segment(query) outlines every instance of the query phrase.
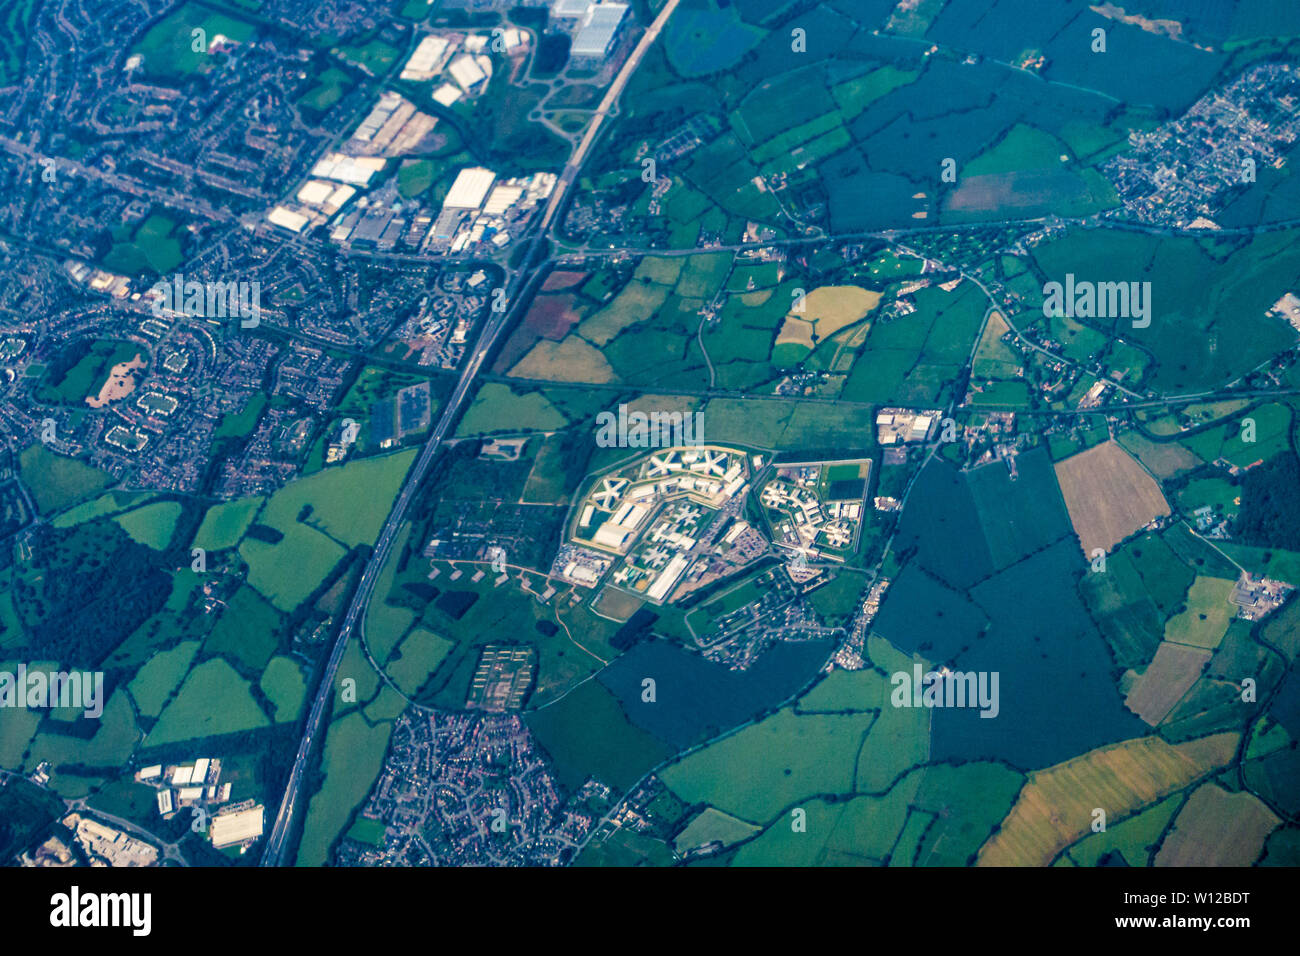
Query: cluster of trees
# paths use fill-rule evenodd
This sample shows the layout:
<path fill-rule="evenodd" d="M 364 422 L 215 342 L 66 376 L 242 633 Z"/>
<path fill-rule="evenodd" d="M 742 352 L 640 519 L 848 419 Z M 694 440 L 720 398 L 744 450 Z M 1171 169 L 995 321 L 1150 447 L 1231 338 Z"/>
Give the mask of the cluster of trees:
<path fill-rule="evenodd" d="M 13 590 L 15 606 L 31 638 L 31 650 L 41 658 L 57 660 L 67 667 L 87 667 L 97 665 L 120 643 L 163 606 L 171 590 L 171 577 L 157 565 L 157 553 L 130 538 L 121 528 L 105 518 L 66 530 L 43 524 L 32 536 L 34 573 L 17 579 Z"/>
<path fill-rule="evenodd" d="M 87 338 L 69 344 L 55 355 L 47 365 L 41 395 L 43 401 L 57 401 L 59 397 L 56 391 L 61 387 L 71 370 L 80 362 L 91 354 L 94 340 Z"/>
<path fill-rule="evenodd" d="M 1300 550 L 1300 481 L 1300 462 L 1294 453 L 1286 452 L 1250 469 L 1242 479 L 1242 503 L 1235 527 L 1235 535 L 1242 543 L 1290 550 Z"/>
<path fill-rule="evenodd" d="M 643 607 L 636 611 L 610 639 L 611 646 L 618 650 L 623 651 L 627 650 L 640 641 L 650 638 L 654 625 L 657 621 L 659 615 L 647 608 Z"/>

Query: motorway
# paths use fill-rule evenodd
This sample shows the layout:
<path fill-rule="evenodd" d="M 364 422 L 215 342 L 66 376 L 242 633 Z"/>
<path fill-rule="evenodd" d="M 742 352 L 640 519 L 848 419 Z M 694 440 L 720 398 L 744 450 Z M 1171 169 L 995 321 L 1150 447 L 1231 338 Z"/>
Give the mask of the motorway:
<path fill-rule="evenodd" d="M 460 409 L 489 354 L 525 297 L 519 295 L 529 279 L 544 262 L 530 267 L 531 254 L 516 273 L 508 273 L 505 285 L 509 308 L 500 313 L 490 312 L 474 352 L 408 476 L 388 516 L 341 625 L 308 716 L 290 777 L 261 859 L 261 866 L 282 866 L 285 845 L 300 798 L 309 758 L 334 692 L 335 677 L 350 638 L 364 623 L 363 619 L 376 582 L 411 503 L 445 437 L 460 417 Z M 579 147 L 567 162 L 537 227 L 541 236 L 549 236 L 553 218 L 562 205 L 564 195 L 577 176 L 600 127 L 647 50 L 653 44 L 680 0 L 668 0 L 615 78 Z"/>
<path fill-rule="evenodd" d="M 415 496 L 446 435 L 459 418 L 460 409 L 487 357 L 516 310 L 511 308 L 499 313 L 489 313 L 475 351 L 464 369 L 435 426 L 412 467 L 380 533 L 336 638 L 307 721 L 282 802 L 269 836 L 261 861 L 262 866 L 281 866 L 285 842 L 297 807 L 311 749 L 322 728 L 322 720 L 333 694 L 336 674 L 353 632 L 360 627 L 377 579 Z M 529 271 L 521 271 L 506 281 L 507 301 L 515 301 Z"/>

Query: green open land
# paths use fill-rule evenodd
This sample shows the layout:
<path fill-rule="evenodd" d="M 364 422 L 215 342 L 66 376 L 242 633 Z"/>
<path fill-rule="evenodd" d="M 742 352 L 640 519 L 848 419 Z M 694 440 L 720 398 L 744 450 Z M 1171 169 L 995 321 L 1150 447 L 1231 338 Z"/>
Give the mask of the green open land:
<path fill-rule="evenodd" d="M 301 710 L 306 694 L 306 682 L 300 666 L 291 658 L 278 656 L 271 659 L 260 680 L 260 687 L 270 701 L 274 709 L 274 720 L 279 723 L 296 720 Z"/>
<path fill-rule="evenodd" d="M 312 509 L 302 522 L 346 546 L 373 542 L 386 516 L 417 451 L 410 449 L 390 454 L 349 462 L 338 468 L 331 468 L 291 483 L 270 497 L 260 517 L 260 522 L 283 532 L 300 521 L 299 516 L 306 507 Z"/>
<path fill-rule="evenodd" d="M 507 385 L 489 382 L 482 386 L 459 425 L 457 433 L 461 435 L 487 434 L 492 432 L 551 431 L 566 427 L 570 422 L 539 390 L 518 394 Z"/>
<path fill-rule="evenodd" d="M 130 702 L 125 693 L 116 692 L 109 699 L 99 720 L 92 721 L 82 718 L 77 723 L 93 722 L 97 727 L 89 739 L 43 731 L 32 741 L 27 757 L 25 767 L 29 772 L 45 760 L 57 768 L 72 765 L 92 767 L 117 767 L 125 763 L 140 736 L 135 723 Z M 67 794 L 55 784 L 62 796 Z"/>
<path fill-rule="evenodd" d="M 250 497 L 214 505 L 206 512 L 193 541 L 193 546 L 212 551 L 233 547 L 238 544 L 265 499 L 261 497 Z"/>
<path fill-rule="evenodd" d="M 49 522 L 55 528 L 70 528 L 82 523 L 96 518 L 115 514 L 144 504 L 154 496 L 152 492 L 137 492 L 116 491 L 107 493 L 61 512 Z"/>
<path fill-rule="evenodd" d="M 141 667 L 129 685 L 129 689 L 139 711 L 144 716 L 157 717 L 175 689 L 179 686 L 199 648 L 198 641 L 184 641 L 173 648 L 156 654 Z"/>
<path fill-rule="evenodd" d="M 318 74 L 314 85 L 299 99 L 299 104 L 318 113 L 325 113 L 346 94 L 353 84 L 348 74 L 337 67 L 329 67 Z"/>
<path fill-rule="evenodd" d="M 126 227 L 113 231 L 114 242 L 102 260 L 103 268 L 130 276 L 145 273 L 164 275 L 172 272 L 183 260 L 182 240 L 183 234 L 177 222 L 163 215 L 155 214 L 150 216 L 133 231 Z"/>
<path fill-rule="evenodd" d="M 795 704 L 725 737 L 665 768 L 660 777 L 686 803 L 703 802 L 751 823 L 772 824 L 772 833 L 790 828 L 779 820 L 800 798 L 815 794 L 879 793 L 888 789 L 899 776 L 926 760 L 928 753 L 928 716 L 919 709 L 897 708 L 888 703 L 892 684 L 876 670 L 848 671 L 835 670 Z M 867 647 L 872 659 L 888 672 L 910 666 L 910 661 L 883 640 L 873 638 Z M 748 780 L 746 788 L 735 788 L 734 780 Z"/>
<path fill-rule="evenodd" d="M 251 695 L 248 684 L 226 661 L 216 659 L 205 662 L 192 670 L 174 699 L 169 703 L 145 741 L 148 746 L 157 746 L 178 741 L 215 736 L 267 726 L 269 722 Z"/>
<path fill-rule="evenodd" d="M 1169 620 L 1165 635 L 1167 640 L 1198 647 L 1213 648 L 1218 646 L 1236 609 L 1228 600 L 1234 585 L 1234 581 L 1217 578 L 1198 576 L 1191 586 L 1186 597 L 1186 609 Z"/>
<path fill-rule="evenodd" d="M 374 658 L 380 662 L 386 661 L 391 651 L 395 648 L 417 617 L 415 610 L 407 606 L 390 603 L 387 599 L 392 592 L 400 556 L 403 552 L 409 540 L 411 527 L 408 523 L 399 533 L 394 547 L 380 572 L 375 589 L 375 596 L 369 603 L 366 614 L 364 632 L 367 647 Z"/>
<path fill-rule="evenodd" d="M 278 645 L 277 631 L 281 623 L 280 613 L 253 588 L 244 585 L 228 601 L 204 645 L 205 656 L 222 656 L 246 674 L 258 674 L 264 669 Z"/>
<path fill-rule="evenodd" d="M 192 31 L 199 29 L 204 31 L 203 36 L 210 45 L 219 34 L 239 43 L 248 42 L 257 30 L 251 23 L 225 14 L 218 13 L 196 3 L 187 3 L 152 27 L 140 41 L 134 52 L 144 55 L 146 72 L 163 78 L 177 79 L 213 68 L 212 59 L 200 43 L 200 51 L 193 50 L 197 41 Z"/>
<path fill-rule="evenodd" d="M 84 406 L 86 398 L 97 397 L 115 364 L 129 362 L 138 355 L 148 363 L 148 350 L 137 343 L 112 339 L 101 339 L 93 341 L 83 341 L 67 346 L 64 353 L 49 365 L 37 386 L 36 395 L 42 401 L 57 404 Z"/>
<path fill-rule="evenodd" d="M 675 843 L 678 853 L 716 841 L 724 846 L 738 842 L 758 832 L 759 828 L 740 820 L 712 807 L 707 807 L 677 836 Z"/>
<path fill-rule="evenodd" d="M 1103 832 L 1090 834 L 1069 848 L 1060 862 L 1080 866 L 1096 866 L 1110 854 L 1119 854 L 1128 866 L 1148 866 L 1163 833 L 1184 799 L 1182 794 L 1177 794 L 1159 802 L 1122 821 L 1108 821 L 1107 829 Z"/>
<path fill-rule="evenodd" d="M 1135 429 L 1120 433 L 1117 437 L 1117 441 L 1157 478 L 1162 480 L 1174 477 L 1196 468 L 1203 462 L 1182 445 L 1175 442 L 1161 443 L 1153 442 Z"/>
<path fill-rule="evenodd" d="M 456 646 L 454 642 L 422 628 L 416 628 L 404 637 L 395 652 L 395 658 L 390 658 L 384 669 L 406 695 L 415 694 L 451 650 Z"/>
<path fill-rule="evenodd" d="M 960 367 L 965 363 L 972 349 L 988 304 L 986 298 L 973 283 L 964 283 L 951 293 L 932 287 L 915 293 L 916 311 L 887 323 L 873 326 L 854 364 L 842 394 L 843 398 L 867 402 L 894 402 L 927 406 L 943 404 Z"/>
<path fill-rule="evenodd" d="M 321 765 L 324 780 L 319 790 L 311 796 L 295 866 L 320 866 L 326 862 L 331 844 L 342 831 L 354 809 L 366 796 L 382 765 L 392 728 L 391 722 L 382 722 L 372 726 L 360 712 L 354 711 L 336 719 L 329 725 Z"/>
<path fill-rule="evenodd" d="M 592 680 L 584 683 L 558 701 L 529 714 L 527 720 L 529 728 L 553 760 L 558 781 L 569 790 L 576 790 L 591 774 L 620 791 L 628 789 L 642 776 L 671 754 L 659 740 L 629 722 L 616 698 L 599 681 Z"/>
<path fill-rule="evenodd" d="M 56 454 L 40 443 L 26 449 L 20 456 L 20 476 L 34 497 L 37 508 L 43 515 L 48 515 L 97 494 L 114 481 L 111 476 L 78 460 Z"/>
<path fill-rule="evenodd" d="M 785 818 L 774 822 L 760 837 L 744 845 L 733 863 L 742 866 L 834 865 L 965 866 L 1012 805 L 1025 777 L 997 763 L 974 762 L 956 766 L 939 764 L 912 771 L 882 794 L 834 800 L 819 797 L 808 799 L 800 808 L 806 812 L 806 832 L 796 832 Z"/>
<path fill-rule="evenodd" d="M 1107 557 L 1105 571 L 1085 574 L 1080 583 L 1080 591 L 1120 667 L 1142 667 L 1151 659 L 1164 635 L 1166 622 L 1182 605 L 1195 576 L 1162 538 L 1148 534 L 1132 541 Z"/>
<path fill-rule="evenodd" d="M 146 546 L 160 551 L 165 549 L 170 541 L 177 522 L 183 510 L 178 502 L 170 502 L 151 503 L 115 516 L 114 521 L 126 531 L 133 539 Z"/>
<path fill-rule="evenodd" d="M 1290 408 L 1285 405 L 1274 403 L 1260 406 L 1221 425 L 1214 425 L 1184 439 L 1181 443 L 1204 461 L 1213 462 L 1223 459 L 1238 467 L 1246 467 L 1256 462 L 1265 461 L 1288 449 L 1292 415 Z"/>
<path fill-rule="evenodd" d="M 768 823 L 787 806 L 808 794 L 851 792 L 858 754 L 876 715 L 871 711 L 846 714 L 799 714 L 788 708 L 758 724 L 748 727 L 665 769 L 661 775 L 667 785 L 684 801 L 709 803 L 749 822 Z M 746 788 L 734 787 L 734 780 L 748 780 Z"/>
<path fill-rule="evenodd" d="M 245 534 L 238 553 L 250 564 L 249 581 L 281 610 L 291 611 L 308 596 L 343 556 L 345 548 L 374 541 L 416 453 L 414 449 L 351 462 L 337 468 L 330 468 L 286 485 L 267 500 L 258 524 L 277 531 L 283 538 L 273 542 Z"/>
<path fill-rule="evenodd" d="M 241 411 L 224 414 L 213 435 L 214 439 L 245 438 L 251 434 L 268 402 L 267 398 L 262 392 L 251 393 Z"/>
<path fill-rule="evenodd" d="M 284 528 L 282 540 L 274 544 L 246 537 L 239 547 L 239 554 L 249 565 L 249 582 L 281 610 L 291 611 L 309 595 L 344 555 L 344 549 L 328 536 L 305 525 L 295 523 Z"/>

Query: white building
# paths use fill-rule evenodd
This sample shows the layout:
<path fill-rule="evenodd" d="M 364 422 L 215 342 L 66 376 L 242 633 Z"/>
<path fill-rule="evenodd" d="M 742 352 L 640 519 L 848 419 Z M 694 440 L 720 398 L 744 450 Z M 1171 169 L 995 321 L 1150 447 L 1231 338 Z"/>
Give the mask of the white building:
<path fill-rule="evenodd" d="M 451 61 L 448 71 L 455 82 L 467 93 L 471 92 L 477 85 L 487 80 L 490 75 L 490 59 L 481 55 L 475 56 L 468 54 L 462 54 Z"/>
<path fill-rule="evenodd" d="M 431 80 L 441 72 L 446 57 L 452 45 L 450 41 L 440 36 L 432 35 L 424 37 L 408 60 L 400 74 L 400 80 L 421 82 Z"/>
<path fill-rule="evenodd" d="M 471 167 L 461 171 L 452 185 L 444 201 L 442 209 L 478 210 L 482 205 L 497 175 L 491 170 L 479 167 Z"/>
<path fill-rule="evenodd" d="M 571 46 L 571 57 L 598 60 L 605 57 L 613 45 L 628 8 L 628 4 L 606 2 L 589 7 L 580 29 Z"/>
<path fill-rule="evenodd" d="M 256 805 L 248 809 L 215 815 L 211 820 L 209 830 L 214 848 L 218 849 L 258 838 L 263 833 L 264 819 L 264 806 Z"/>

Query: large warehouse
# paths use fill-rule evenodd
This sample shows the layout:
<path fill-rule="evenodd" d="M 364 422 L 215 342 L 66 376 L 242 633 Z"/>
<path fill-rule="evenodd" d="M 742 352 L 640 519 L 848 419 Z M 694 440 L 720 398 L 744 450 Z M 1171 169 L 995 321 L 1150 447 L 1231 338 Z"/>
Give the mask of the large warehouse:
<path fill-rule="evenodd" d="M 574 40 L 571 49 L 571 57 L 593 60 L 603 59 L 608 53 L 613 44 L 628 8 L 628 4 L 608 2 L 589 6 L 585 19 Z"/>

